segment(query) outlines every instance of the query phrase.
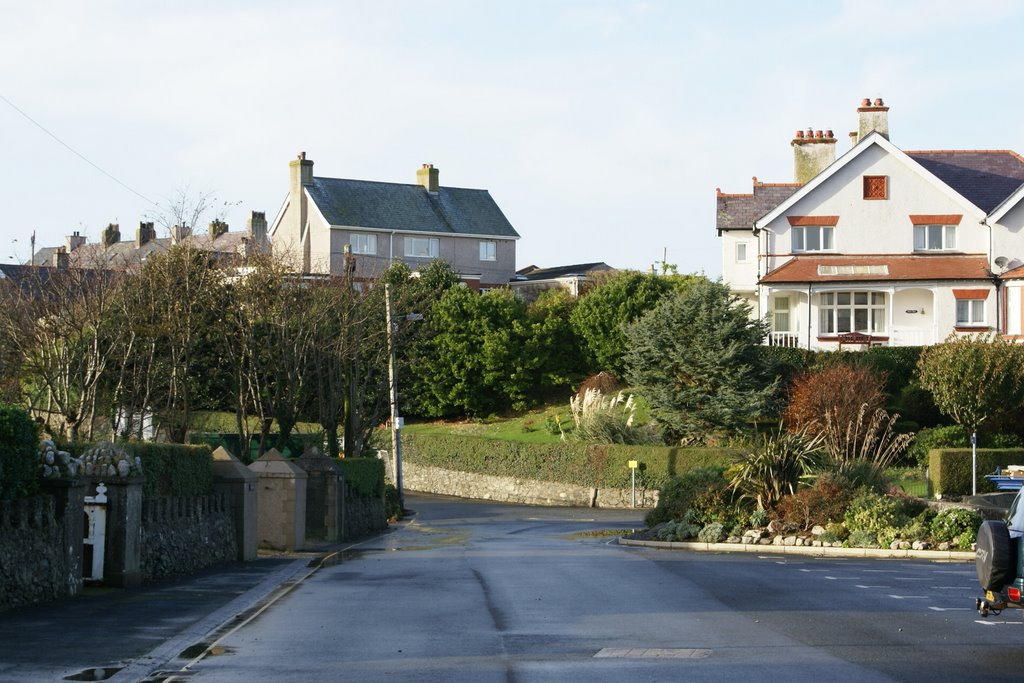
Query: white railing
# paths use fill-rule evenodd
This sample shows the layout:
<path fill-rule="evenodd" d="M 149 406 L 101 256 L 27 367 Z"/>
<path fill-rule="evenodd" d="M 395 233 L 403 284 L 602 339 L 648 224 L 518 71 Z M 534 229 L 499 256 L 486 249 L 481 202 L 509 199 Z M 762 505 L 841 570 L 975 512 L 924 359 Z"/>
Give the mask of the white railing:
<path fill-rule="evenodd" d="M 767 340 L 768 346 L 777 346 L 789 348 L 800 348 L 801 346 L 798 333 L 794 332 L 776 332 L 774 331 L 769 333 Z"/>

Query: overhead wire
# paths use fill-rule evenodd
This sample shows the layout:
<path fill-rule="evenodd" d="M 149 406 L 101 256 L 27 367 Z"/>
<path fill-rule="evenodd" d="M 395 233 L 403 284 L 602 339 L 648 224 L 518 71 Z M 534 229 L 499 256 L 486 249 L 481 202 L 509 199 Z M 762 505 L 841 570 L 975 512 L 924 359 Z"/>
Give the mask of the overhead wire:
<path fill-rule="evenodd" d="M 155 206 L 159 206 L 158 203 L 150 199 L 113 175 L 73 148 L 68 144 L 17 106 L 9 99 L 0 93 L 0 100 L 2 100 L 22 116 L 49 136 L 58 143 L 95 169 L 127 190 L 149 203 Z"/>

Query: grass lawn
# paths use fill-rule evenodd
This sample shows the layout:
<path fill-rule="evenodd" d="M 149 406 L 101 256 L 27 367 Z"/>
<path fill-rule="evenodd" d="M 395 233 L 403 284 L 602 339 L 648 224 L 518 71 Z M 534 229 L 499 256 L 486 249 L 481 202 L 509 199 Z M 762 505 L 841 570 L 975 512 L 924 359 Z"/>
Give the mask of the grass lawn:
<path fill-rule="evenodd" d="M 553 434 L 546 426 L 547 418 L 557 416 L 561 421 L 562 429 L 570 434 L 573 422 L 567 402 L 535 409 L 513 417 L 491 418 L 476 420 L 464 420 L 417 422 L 407 422 L 404 431 L 414 434 L 460 434 L 495 439 L 517 441 L 528 443 L 558 443 L 561 437 L 557 430 Z"/>

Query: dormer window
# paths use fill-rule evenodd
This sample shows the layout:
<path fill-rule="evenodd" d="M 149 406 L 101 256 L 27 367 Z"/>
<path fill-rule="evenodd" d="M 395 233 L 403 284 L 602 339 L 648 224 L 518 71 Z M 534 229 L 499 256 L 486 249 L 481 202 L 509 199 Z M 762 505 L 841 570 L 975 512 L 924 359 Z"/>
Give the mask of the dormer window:
<path fill-rule="evenodd" d="M 914 225 L 914 251 L 928 251 L 951 250 L 956 249 L 956 225 Z"/>
<path fill-rule="evenodd" d="M 791 229 L 793 233 L 792 246 L 794 252 L 817 251 L 829 251 L 834 249 L 834 226 L 798 226 Z"/>

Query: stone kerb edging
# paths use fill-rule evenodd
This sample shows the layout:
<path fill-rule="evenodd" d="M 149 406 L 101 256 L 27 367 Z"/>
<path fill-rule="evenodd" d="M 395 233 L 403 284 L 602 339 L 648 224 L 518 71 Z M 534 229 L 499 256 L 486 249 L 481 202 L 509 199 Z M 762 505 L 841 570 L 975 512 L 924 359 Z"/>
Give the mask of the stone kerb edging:
<path fill-rule="evenodd" d="M 822 557 L 903 559 L 922 559 L 951 562 L 975 562 L 975 553 L 966 551 L 951 551 L 873 548 L 844 548 L 731 543 L 708 543 L 696 541 L 658 541 L 629 539 L 621 536 L 618 540 L 619 545 L 712 552 L 737 552 L 779 555 L 796 555 Z"/>

